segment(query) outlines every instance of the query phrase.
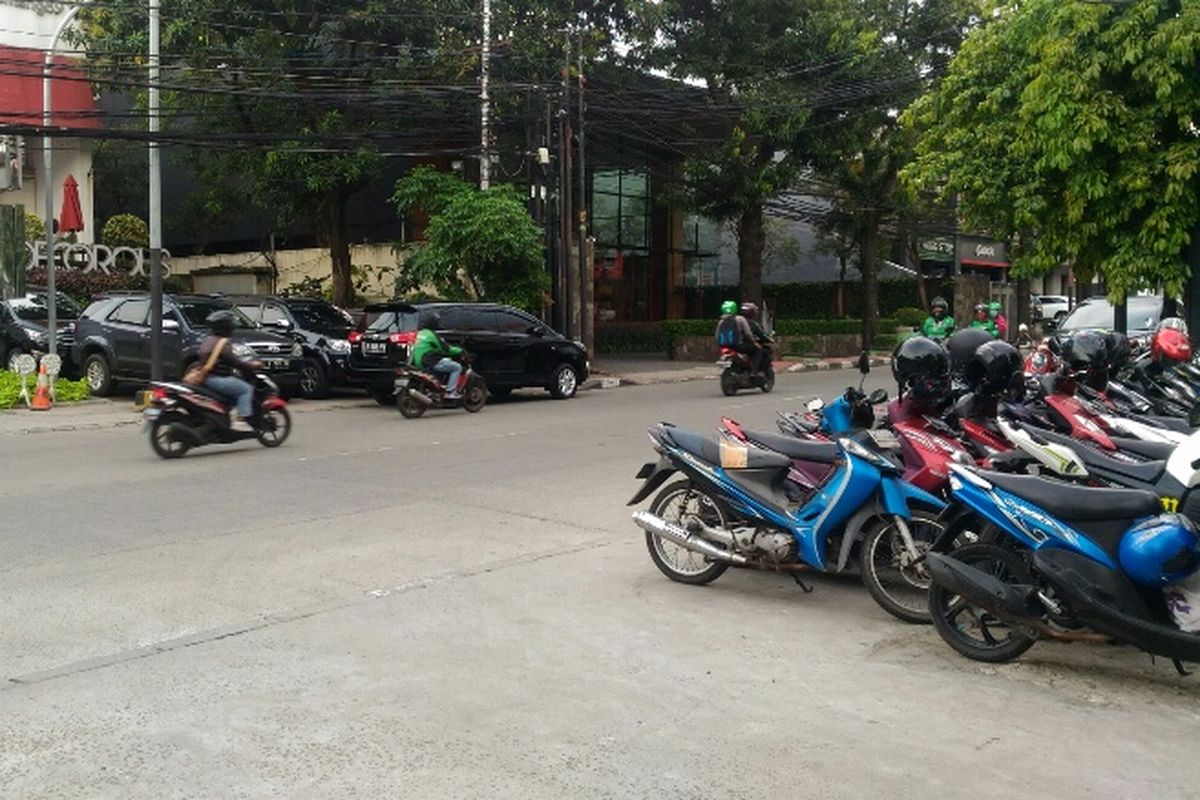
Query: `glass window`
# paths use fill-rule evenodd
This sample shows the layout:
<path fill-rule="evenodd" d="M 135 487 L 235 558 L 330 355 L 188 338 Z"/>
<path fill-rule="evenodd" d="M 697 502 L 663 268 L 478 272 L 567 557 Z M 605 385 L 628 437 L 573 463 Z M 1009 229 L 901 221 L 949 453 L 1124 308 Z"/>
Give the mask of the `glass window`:
<path fill-rule="evenodd" d="M 316 303 L 302 303 L 300 304 L 289 304 L 289 309 L 301 327 L 312 330 L 321 331 L 332 329 L 341 329 L 353 324 L 353 320 L 348 315 L 331 305 Z"/>
<path fill-rule="evenodd" d="M 192 328 L 208 328 L 207 318 L 212 314 L 218 311 L 231 311 L 235 316 L 235 328 L 254 328 L 258 325 L 237 309 L 225 302 L 213 299 L 201 298 L 189 298 L 175 301 L 179 311 Z"/>
<path fill-rule="evenodd" d="M 645 170 L 599 170 L 592 176 L 591 217 L 592 229 L 599 248 L 616 250 L 626 254 L 646 255 L 650 244 L 650 207 L 649 182 Z"/>
<path fill-rule="evenodd" d="M 380 312 L 367 312 L 368 324 L 366 330 L 377 333 L 389 333 L 418 330 L 418 316 L 416 311 L 398 310 L 385 310 Z"/>
<path fill-rule="evenodd" d="M 132 299 L 121 304 L 107 317 L 111 321 L 125 324 L 140 325 L 145 325 L 149 307 L 149 301 L 145 299 Z"/>
<path fill-rule="evenodd" d="M 270 324 L 282 320 L 290 321 L 288 314 L 281 307 L 271 304 L 262 307 L 262 317 L 260 321 L 265 324 Z"/>
<path fill-rule="evenodd" d="M 491 329 L 505 333 L 526 333 L 536 323 L 516 312 L 504 309 L 494 309 L 491 314 Z"/>
<path fill-rule="evenodd" d="M 261 322 L 261 306 L 257 304 L 239 304 L 237 307 L 240 312 L 245 315 L 251 320 L 255 322 Z"/>
<path fill-rule="evenodd" d="M 11 313 L 20 319 L 30 321 L 47 320 L 49 312 L 48 294 L 44 292 L 32 292 L 22 297 L 12 298 L 8 303 Z M 73 320 L 78 318 L 80 314 L 79 307 L 65 294 L 57 292 L 56 315 L 59 320 Z"/>
<path fill-rule="evenodd" d="M 1114 307 L 1105 299 L 1094 299 L 1082 304 L 1065 319 L 1060 329 L 1067 331 L 1093 329 L 1111 330 L 1114 326 Z M 1158 323 L 1162 310 L 1162 298 L 1154 296 L 1142 296 L 1127 298 L 1127 322 L 1129 332 L 1145 332 L 1152 331 Z"/>

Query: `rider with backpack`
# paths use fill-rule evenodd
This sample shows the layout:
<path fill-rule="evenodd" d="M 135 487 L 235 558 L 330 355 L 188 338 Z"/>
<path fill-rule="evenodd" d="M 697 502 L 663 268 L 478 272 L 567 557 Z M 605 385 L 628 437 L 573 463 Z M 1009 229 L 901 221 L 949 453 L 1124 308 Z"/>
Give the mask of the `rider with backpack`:
<path fill-rule="evenodd" d="M 716 341 L 718 348 L 728 348 L 750 356 L 752 364 L 758 364 L 758 355 L 761 348 L 747 319 L 739 313 L 739 306 L 734 300 L 727 300 L 721 304 L 722 315 L 717 325 L 716 332 Z"/>

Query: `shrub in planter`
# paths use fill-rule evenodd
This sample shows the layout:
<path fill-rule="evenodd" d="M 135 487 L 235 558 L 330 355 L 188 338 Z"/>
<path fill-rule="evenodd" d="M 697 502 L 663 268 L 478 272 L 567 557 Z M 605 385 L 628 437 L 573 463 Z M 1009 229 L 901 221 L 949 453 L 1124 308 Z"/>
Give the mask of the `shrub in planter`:
<path fill-rule="evenodd" d="M 45 239 L 45 225 L 39 217 L 32 213 L 26 212 L 24 224 L 25 226 L 25 238 L 26 242 L 39 241 Z"/>
<path fill-rule="evenodd" d="M 149 232 L 147 223 L 135 215 L 131 214 L 118 214 L 110 218 L 104 226 L 101 238 L 102 243 L 109 247 L 116 247 L 147 248 L 149 244 Z"/>

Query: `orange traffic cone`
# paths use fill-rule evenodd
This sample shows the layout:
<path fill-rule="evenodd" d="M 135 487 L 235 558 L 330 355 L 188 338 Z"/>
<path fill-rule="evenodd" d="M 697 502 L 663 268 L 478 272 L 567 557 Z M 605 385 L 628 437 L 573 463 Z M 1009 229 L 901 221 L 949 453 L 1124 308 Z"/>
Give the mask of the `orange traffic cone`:
<path fill-rule="evenodd" d="M 37 380 L 35 394 L 33 398 L 31 406 L 32 410 L 51 410 L 52 404 L 46 367 L 43 363 L 40 368 Z"/>

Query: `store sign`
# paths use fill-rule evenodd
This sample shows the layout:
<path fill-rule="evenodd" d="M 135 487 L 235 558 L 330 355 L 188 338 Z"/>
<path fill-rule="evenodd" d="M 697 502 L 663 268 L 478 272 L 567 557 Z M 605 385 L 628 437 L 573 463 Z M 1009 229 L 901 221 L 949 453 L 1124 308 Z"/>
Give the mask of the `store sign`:
<path fill-rule="evenodd" d="M 54 245 L 54 262 L 60 267 L 78 269 L 87 272 L 97 271 L 109 273 L 125 270 L 132 275 L 148 275 L 149 252 L 141 248 L 123 247 L 110 247 L 100 244 L 89 244 L 60 241 Z M 32 267 L 46 267 L 45 241 L 26 242 L 26 248 L 29 255 L 28 265 Z M 162 249 L 163 275 L 170 275 L 169 250 Z"/>
<path fill-rule="evenodd" d="M 954 243 L 951 237 L 937 237 L 920 241 L 918 245 L 918 256 L 921 261 L 928 261 L 950 263 L 954 262 Z"/>
<path fill-rule="evenodd" d="M 963 236 L 958 239 L 957 250 L 957 256 L 959 263 L 969 266 L 977 266 L 1005 268 L 1009 266 L 1007 255 L 1007 247 L 1005 243 L 976 237 L 967 237 Z"/>

